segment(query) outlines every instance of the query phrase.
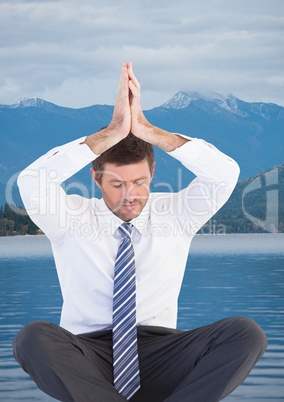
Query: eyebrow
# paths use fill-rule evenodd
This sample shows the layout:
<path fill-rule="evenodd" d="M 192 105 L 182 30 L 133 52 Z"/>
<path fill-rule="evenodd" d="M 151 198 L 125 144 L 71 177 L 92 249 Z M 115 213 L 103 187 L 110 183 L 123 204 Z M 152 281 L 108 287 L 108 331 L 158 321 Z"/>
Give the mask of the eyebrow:
<path fill-rule="evenodd" d="M 111 183 L 116 183 L 114 182 L 119 183 L 124 183 L 125 181 L 117 179 L 113 179 L 108 181 Z M 131 181 L 133 182 L 140 181 L 138 180 L 143 180 L 147 178 L 147 176 L 142 176 L 138 178 L 137 178 Z"/>

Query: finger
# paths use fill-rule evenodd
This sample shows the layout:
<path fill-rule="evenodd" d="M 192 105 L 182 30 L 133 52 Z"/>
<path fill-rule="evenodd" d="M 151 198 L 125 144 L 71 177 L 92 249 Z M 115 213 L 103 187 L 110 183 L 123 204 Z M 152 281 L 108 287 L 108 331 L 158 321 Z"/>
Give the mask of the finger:
<path fill-rule="evenodd" d="M 131 62 L 129 67 L 128 65 L 128 74 L 130 79 L 137 88 L 140 88 L 140 84 L 133 71 L 132 64 Z"/>
<path fill-rule="evenodd" d="M 134 98 L 135 97 L 140 97 L 141 95 L 140 91 L 140 87 L 138 87 L 134 84 L 132 80 L 129 80 L 129 88 Z"/>
<path fill-rule="evenodd" d="M 136 88 L 136 87 L 130 79 L 129 84 L 130 93 L 132 94 L 132 95 L 130 99 L 130 106 L 133 113 L 134 111 L 134 114 L 139 113 L 141 109 L 141 105 L 140 103 L 141 97 L 140 90 Z"/>
<path fill-rule="evenodd" d="M 123 63 L 121 73 L 120 79 L 120 83 L 122 83 L 127 79 L 128 75 L 128 70 L 127 63 Z"/>
<path fill-rule="evenodd" d="M 123 63 L 122 68 L 119 85 L 119 95 L 122 96 L 128 96 L 129 87 L 128 84 L 129 79 L 128 72 L 127 63 Z"/>

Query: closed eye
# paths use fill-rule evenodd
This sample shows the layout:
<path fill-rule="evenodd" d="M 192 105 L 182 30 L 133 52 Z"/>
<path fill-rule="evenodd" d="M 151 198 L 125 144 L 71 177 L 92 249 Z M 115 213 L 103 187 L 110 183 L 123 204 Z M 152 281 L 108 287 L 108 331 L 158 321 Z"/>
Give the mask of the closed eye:
<path fill-rule="evenodd" d="M 144 180 L 137 180 L 139 181 L 135 181 L 134 184 L 137 186 L 142 186 L 144 184 Z"/>

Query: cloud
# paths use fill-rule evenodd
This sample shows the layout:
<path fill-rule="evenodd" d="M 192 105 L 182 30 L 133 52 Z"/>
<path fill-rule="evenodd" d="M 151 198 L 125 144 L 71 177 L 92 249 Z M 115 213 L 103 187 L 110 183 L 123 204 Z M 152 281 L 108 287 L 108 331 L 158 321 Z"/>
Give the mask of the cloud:
<path fill-rule="evenodd" d="M 22 96 L 37 96 L 65 106 L 79 107 L 95 103 L 114 103 L 121 62 L 132 60 L 138 77 L 142 83 L 144 108 L 150 108 L 164 102 L 177 91 L 182 89 L 213 90 L 225 93 L 231 92 L 246 100 L 265 100 L 283 104 L 284 51 L 283 47 L 284 7 L 282 0 L 256 0 L 244 1 L 206 0 L 199 2 L 184 0 L 174 2 L 166 0 L 153 2 L 149 0 L 135 2 L 128 0 L 107 0 L 103 2 L 96 0 L 30 1 L 0 1 L 0 24 L 2 32 L 0 39 L 0 103 L 12 103 Z"/>

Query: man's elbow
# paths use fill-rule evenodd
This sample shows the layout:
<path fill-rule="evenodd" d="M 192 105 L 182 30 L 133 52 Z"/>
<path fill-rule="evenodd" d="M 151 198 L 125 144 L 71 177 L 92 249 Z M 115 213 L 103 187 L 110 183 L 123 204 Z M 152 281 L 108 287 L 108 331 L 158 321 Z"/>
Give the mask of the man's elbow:
<path fill-rule="evenodd" d="M 233 167 L 232 178 L 234 178 L 234 184 L 235 182 L 234 187 L 238 181 L 240 173 L 240 167 L 236 161 L 234 161 Z"/>
<path fill-rule="evenodd" d="M 222 183 L 224 190 L 224 195 L 226 200 L 229 198 L 235 188 L 239 178 L 240 172 L 240 168 L 237 162 L 233 161 L 224 169 L 224 170 L 222 179 L 220 180 L 223 184 Z"/>
<path fill-rule="evenodd" d="M 23 202 L 26 208 L 29 207 L 30 201 L 33 194 L 37 192 L 36 189 L 38 189 L 39 181 L 39 176 L 38 172 L 31 169 L 24 169 L 19 175 L 17 179 L 17 184 Z"/>

